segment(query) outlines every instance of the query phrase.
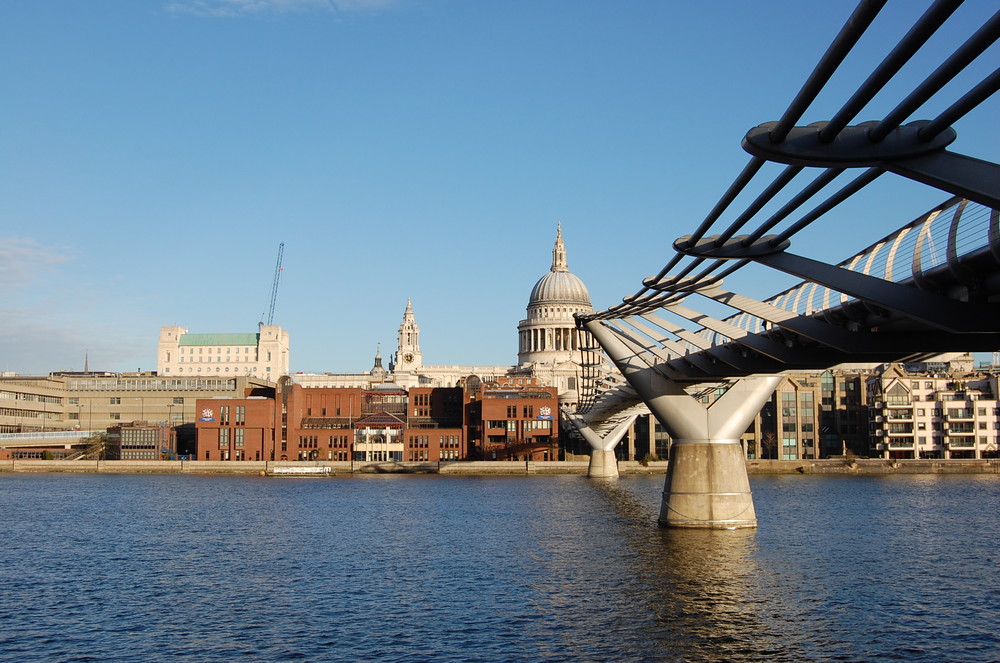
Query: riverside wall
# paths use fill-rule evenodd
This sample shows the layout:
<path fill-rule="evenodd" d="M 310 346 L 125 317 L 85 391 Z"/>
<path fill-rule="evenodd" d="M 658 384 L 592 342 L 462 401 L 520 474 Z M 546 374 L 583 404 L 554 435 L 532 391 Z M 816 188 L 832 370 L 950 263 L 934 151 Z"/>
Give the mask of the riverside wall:
<path fill-rule="evenodd" d="M 90 460 L 64 461 L 48 460 L 1 460 L 0 473 L 45 473 L 160 474 L 230 474 L 280 476 L 328 476 L 362 474 L 528 475 L 565 474 L 587 475 L 589 461 L 460 461 L 438 462 L 384 462 L 380 463 L 317 461 L 155 461 L 130 460 L 114 461 Z M 749 475 L 784 474 L 865 475 L 914 474 L 1000 474 L 1000 460 L 903 460 L 860 459 L 786 460 L 753 460 L 746 462 Z M 666 461 L 649 462 L 620 461 L 618 465 L 620 474 L 665 474 L 667 467 Z"/>

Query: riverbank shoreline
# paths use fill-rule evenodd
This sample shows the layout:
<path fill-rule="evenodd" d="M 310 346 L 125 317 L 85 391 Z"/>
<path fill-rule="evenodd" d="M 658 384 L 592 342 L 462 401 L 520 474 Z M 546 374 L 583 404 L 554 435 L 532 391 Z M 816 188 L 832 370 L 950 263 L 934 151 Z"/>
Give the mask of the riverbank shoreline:
<path fill-rule="evenodd" d="M 0 460 L 0 473 L 184 474 L 219 475 L 250 475 L 298 477 L 380 474 L 501 475 L 587 474 L 588 460 L 552 461 L 460 461 L 438 462 L 385 462 L 377 463 L 321 461 L 144 461 L 136 460 L 114 461 L 92 460 L 65 461 L 45 460 Z M 1000 460 L 895 460 L 873 459 L 825 459 L 821 460 L 747 460 L 748 475 L 789 474 L 862 475 L 915 474 L 1000 474 Z M 667 467 L 666 461 L 642 463 L 635 461 L 619 461 L 618 466 L 620 474 L 665 474 Z"/>

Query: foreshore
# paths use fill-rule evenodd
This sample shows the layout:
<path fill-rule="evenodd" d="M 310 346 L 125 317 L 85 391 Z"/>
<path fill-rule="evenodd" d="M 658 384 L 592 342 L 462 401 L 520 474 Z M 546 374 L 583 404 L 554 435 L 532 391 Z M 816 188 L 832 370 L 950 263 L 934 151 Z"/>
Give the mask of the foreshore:
<path fill-rule="evenodd" d="M 275 476 L 346 476 L 359 474 L 518 475 L 573 474 L 586 475 L 589 464 L 587 460 L 554 461 L 474 461 L 418 462 L 250 461 L 151 461 L 135 460 L 115 461 L 93 460 L 64 461 L 46 460 L 2 460 L 0 464 L 0 473 L 62 473 L 252 475 Z M 1000 460 L 895 460 L 873 459 L 825 459 L 821 460 L 747 460 L 747 470 L 749 475 L 786 474 L 857 475 L 921 474 L 1000 474 Z M 668 464 L 664 461 L 647 462 L 620 461 L 618 465 L 620 474 L 665 474 Z"/>

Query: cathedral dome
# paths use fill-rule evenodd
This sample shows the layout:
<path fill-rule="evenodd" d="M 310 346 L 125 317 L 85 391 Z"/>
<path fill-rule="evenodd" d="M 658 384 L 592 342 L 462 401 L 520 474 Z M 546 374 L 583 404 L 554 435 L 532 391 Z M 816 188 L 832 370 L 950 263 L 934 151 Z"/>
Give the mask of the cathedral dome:
<path fill-rule="evenodd" d="M 545 304 L 570 304 L 591 307 L 589 293 L 583 281 L 569 271 L 550 271 L 537 282 L 531 292 L 528 305 L 533 306 Z"/>
<path fill-rule="evenodd" d="M 584 307 L 588 309 L 592 308 L 588 290 L 580 278 L 570 272 L 567 267 L 566 254 L 562 238 L 560 225 L 557 229 L 557 236 L 553 253 L 553 260 L 549 273 L 545 274 L 535 285 L 530 293 L 528 308 L 550 304 L 566 304 Z"/>

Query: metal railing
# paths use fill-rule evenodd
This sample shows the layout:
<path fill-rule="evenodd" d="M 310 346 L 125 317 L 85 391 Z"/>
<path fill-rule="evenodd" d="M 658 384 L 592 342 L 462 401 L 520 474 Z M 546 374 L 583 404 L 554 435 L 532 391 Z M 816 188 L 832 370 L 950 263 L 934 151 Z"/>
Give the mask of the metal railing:
<path fill-rule="evenodd" d="M 1000 10 L 972 28 L 958 22 L 965 35 L 947 48 L 928 43 L 962 6 L 960 0 L 935 0 L 826 122 L 797 126 L 886 5 L 886 0 L 862 0 L 779 119 L 752 128 L 741 141 L 751 158 L 693 233 L 674 241 L 675 253 L 656 275 L 643 280 L 641 289 L 606 310 L 577 315 L 578 326 L 602 324 L 640 361 L 669 378 L 697 383 L 794 368 L 838 365 L 856 351 L 871 359 L 899 361 L 955 349 L 957 334 L 968 340 L 972 351 L 1000 345 L 1000 309 L 992 300 L 1000 285 L 1000 165 L 947 151 L 957 135 L 952 126 L 1000 90 L 1000 69 L 993 66 L 991 46 L 1000 38 Z M 789 253 L 790 240 L 887 173 L 892 173 L 951 194 L 943 203 L 836 265 L 828 265 Z M 761 302 L 722 289 L 723 281 L 753 263 L 798 276 L 803 281 Z M 881 119 L 853 124 L 873 99 L 896 93 L 902 68 L 918 53 L 937 59 L 920 81 L 889 104 Z M 636 398 L 611 379 L 604 365 L 585 368 L 580 410 L 587 412 L 599 398 Z M 738 312 L 717 318 L 689 309 L 685 301 L 697 293 Z M 962 89 L 957 80 L 985 67 L 988 71 Z M 753 198 L 742 210 L 729 208 L 743 198 Z M 930 118 L 916 116 L 932 105 L 938 109 Z M 910 329 L 912 339 L 892 333 Z"/>

